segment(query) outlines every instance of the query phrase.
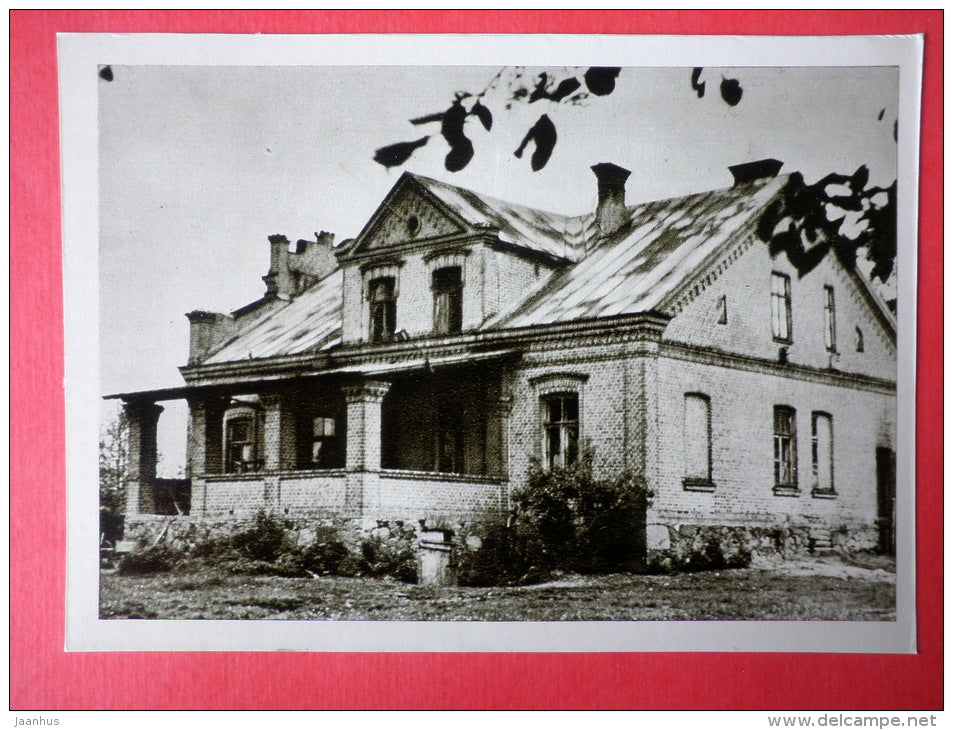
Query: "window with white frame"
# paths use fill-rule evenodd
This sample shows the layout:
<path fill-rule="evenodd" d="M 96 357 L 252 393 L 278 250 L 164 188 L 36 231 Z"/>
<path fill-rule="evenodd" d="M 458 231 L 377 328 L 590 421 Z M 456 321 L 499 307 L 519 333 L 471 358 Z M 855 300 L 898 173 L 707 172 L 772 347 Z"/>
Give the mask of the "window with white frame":
<path fill-rule="evenodd" d="M 579 402 L 578 393 L 550 393 L 541 399 L 543 423 L 543 455 L 545 468 L 567 467 L 575 463 L 579 455 Z"/>
<path fill-rule="evenodd" d="M 829 495 L 834 494 L 834 450 L 832 420 L 830 414 L 823 412 L 814 412 L 812 416 L 812 463 L 814 479 L 814 485 L 813 492 L 817 495 Z"/>
<path fill-rule="evenodd" d="M 771 278 L 771 303 L 772 331 L 775 341 L 790 343 L 792 339 L 791 288 L 789 275 L 773 272 Z"/>
<path fill-rule="evenodd" d="M 780 493 L 792 492 L 797 490 L 797 451 L 796 428 L 796 413 L 794 409 L 787 406 L 774 406 L 774 472 L 775 492 Z"/>
<path fill-rule="evenodd" d="M 711 417 L 710 400 L 706 395 L 699 393 L 689 393 L 684 396 L 683 419 L 683 441 L 682 446 L 684 461 L 684 474 L 683 485 L 687 488 L 703 488 L 712 486 L 711 461 Z"/>
<path fill-rule="evenodd" d="M 329 446 L 336 436 L 336 422 L 334 418 L 320 416 L 312 419 L 311 467 L 320 468 L 329 466 Z"/>

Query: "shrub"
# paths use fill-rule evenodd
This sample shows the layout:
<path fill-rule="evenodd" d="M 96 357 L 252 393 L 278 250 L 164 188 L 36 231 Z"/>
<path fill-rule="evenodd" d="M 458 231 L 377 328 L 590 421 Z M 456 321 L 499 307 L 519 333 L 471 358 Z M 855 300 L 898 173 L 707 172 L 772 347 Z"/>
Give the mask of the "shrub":
<path fill-rule="evenodd" d="M 301 553 L 301 567 L 305 570 L 320 575 L 338 575 L 342 563 L 349 555 L 348 550 L 342 542 L 335 540 L 315 542 L 305 548 Z"/>
<path fill-rule="evenodd" d="M 283 555 L 294 550 L 287 536 L 285 527 L 281 521 L 262 511 L 256 514 L 253 526 L 248 529 L 230 536 L 209 539 L 195 545 L 191 554 L 196 557 L 208 558 L 213 562 L 226 562 L 238 560 L 273 562 Z"/>
<path fill-rule="evenodd" d="M 166 572 L 172 569 L 183 556 L 181 552 L 164 545 L 156 545 L 156 546 L 131 552 L 124 556 L 119 562 L 118 571 L 119 575 L 143 575 L 161 572 Z"/>
<path fill-rule="evenodd" d="M 292 547 L 288 540 L 285 527 L 278 519 L 262 511 L 256 514 L 254 526 L 231 537 L 232 547 L 244 557 L 254 560 L 272 562 Z"/>
<path fill-rule="evenodd" d="M 405 582 L 417 582 L 417 555 L 409 538 L 405 536 L 397 537 L 387 540 L 374 536 L 362 542 L 361 547 L 362 560 L 361 565 L 363 572 L 375 577 L 389 575 Z"/>
<path fill-rule="evenodd" d="M 532 466 L 526 486 L 514 494 L 516 523 L 525 527 L 528 534 L 522 547 L 526 557 L 539 567 L 593 573 L 644 569 L 645 539 L 645 512 L 649 495 L 643 486 L 627 473 L 611 479 L 597 479 L 592 475 L 592 453 L 585 453 L 573 466 L 542 470 L 537 463 Z"/>

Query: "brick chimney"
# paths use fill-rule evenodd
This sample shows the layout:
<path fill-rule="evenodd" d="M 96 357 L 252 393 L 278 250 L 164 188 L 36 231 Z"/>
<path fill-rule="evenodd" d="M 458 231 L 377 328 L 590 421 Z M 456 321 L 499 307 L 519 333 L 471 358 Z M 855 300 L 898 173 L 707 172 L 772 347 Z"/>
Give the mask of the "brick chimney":
<path fill-rule="evenodd" d="M 784 162 L 771 158 L 733 165 L 728 168 L 733 176 L 735 186 L 751 182 L 758 179 L 770 177 L 775 177 L 783 165 Z"/>
<path fill-rule="evenodd" d="M 226 314 L 197 310 L 185 314 L 190 323 L 189 365 L 200 363 L 206 356 L 237 331 L 237 327 L 233 317 Z"/>
<path fill-rule="evenodd" d="M 599 163 L 591 167 L 598 180 L 598 202 L 596 210 L 596 220 L 603 234 L 611 233 L 620 227 L 627 219 L 625 203 L 625 183 L 631 172 L 621 167 L 611 163 Z"/>
<path fill-rule="evenodd" d="M 292 251 L 289 239 L 281 234 L 269 236 L 271 251 L 271 264 L 268 272 L 263 278 L 267 288 L 267 296 L 285 300 L 290 299 L 335 269 L 337 265 L 333 248 L 334 234 L 323 231 L 314 234 L 317 240 L 313 241 L 299 239 Z"/>
<path fill-rule="evenodd" d="M 289 263 L 290 253 L 289 249 L 290 243 L 286 236 L 279 234 L 269 236 L 271 256 L 269 272 L 263 277 L 267 290 L 267 294 L 280 299 L 290 299 L 294 292 L 294 288 Z"/>

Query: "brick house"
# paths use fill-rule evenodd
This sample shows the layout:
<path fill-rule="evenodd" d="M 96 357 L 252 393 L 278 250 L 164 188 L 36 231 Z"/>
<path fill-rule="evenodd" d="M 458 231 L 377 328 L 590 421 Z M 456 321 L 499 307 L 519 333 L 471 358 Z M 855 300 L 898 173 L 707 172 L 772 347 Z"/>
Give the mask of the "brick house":
<path fill-rule="evenodd" d="M 896 347 L 895 318 L 858 273 L 829 256 L 802 278 L 783 254 L 774 258 L 755 232 L 756 223 L 786 182 L 775 160 L 734 166 L 735 186 L 682 198 L 625 206 L 626 170 L 606 162 L 595 166 L 599 206 L 587 215 L 564 216 L 527 208 L 412 174 L 403 174 L 357 237 L 334 246 L 331 234 L 295 243 L 273 235 L 264 297 L 230 314 L 191 312 L 190 356 L 181 388 L 121 394 L 129 440 L 126 536 L 154 533 L 158 525 L 234 524 L 264 509 L 302 524 L 328 521 L 364 530 L 395 523 L 451 526 L 463 535 L 506 513 L 510 491 L 521 485 L 534 458 L 548 465 L 568 465 L 588 443 L 599 475 L 633 472 L 654 494 L 647 516 L 648 550 L 664 550 L 702 529 L 785 530 L 810 546 L 839 542 L 891 549 L 893 537 Z M 157 401 L 186 398 L 190 411 L 187 482 L 155 479 Z"/>

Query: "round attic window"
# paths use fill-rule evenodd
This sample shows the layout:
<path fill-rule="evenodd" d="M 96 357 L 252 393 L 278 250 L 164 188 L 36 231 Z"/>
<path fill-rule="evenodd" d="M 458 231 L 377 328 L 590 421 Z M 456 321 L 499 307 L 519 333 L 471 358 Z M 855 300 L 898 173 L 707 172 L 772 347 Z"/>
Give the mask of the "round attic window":
<path fill-rule="evenodd" d="M 415 215 L 411 215 L 406 221 L 408 233 L 412 236 L 415 236 L 419 231 L 421 226 L 419 218 Z"/>

